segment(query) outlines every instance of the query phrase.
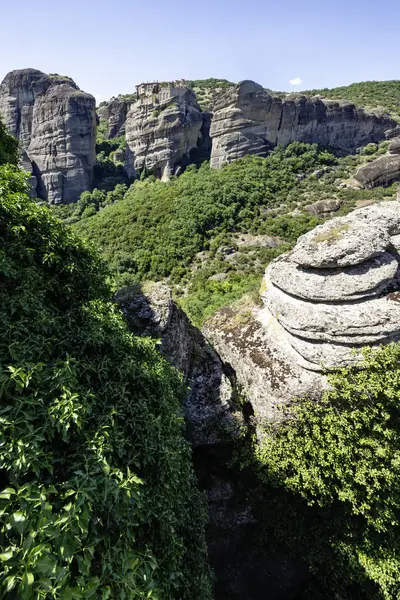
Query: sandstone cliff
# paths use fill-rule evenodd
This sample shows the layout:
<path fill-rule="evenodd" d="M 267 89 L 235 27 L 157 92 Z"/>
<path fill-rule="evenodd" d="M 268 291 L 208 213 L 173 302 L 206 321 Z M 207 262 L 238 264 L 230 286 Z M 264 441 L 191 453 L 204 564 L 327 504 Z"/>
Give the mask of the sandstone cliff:
<path fill-rule="evenodd" d="M 95 100 L 91 95 L 81 92 L 70 78 L 57 75 L 47 75 L 35 69 L 26 69 L 11 72 L 7 75 L 0 86 L 0 112 L 10 133 L 20 139 L 23 152 L 23 166 L 33 174 L 32 183 L 36 184 L 36 190 L 39 197 L 51 203 L 67 203 L 76 201 L 81 193 L 90 188 L 95 160 L 96 121 L 95 116 Z"/>
<path fill-rule="evenodd" d="M 109 139 L 125 135 L 125 125 L 127 113 L 132 103 L 132 102 L 119 97 L 114 98 L 98 107 L 97 112 L 99 118 L 107 121 L 107 133 L 106 137 Z"/>
<path fill-rule="evenodd" d="M 136 176 L 138 172 L 145 170 L 167 181 L 175 171 L 177 166 L 190 162 L 189 154 L 201 143 L 201 130 L 203 123 L 203 115 L 192 91 L 186 87 L 172 87 L 161 88 L 160 93 L 139 98 L 131 107 L 126 117 L 126 140 L 127 144 L 125 168 L 129 176 Z"/>
<path fill-rule="evenodd" d="M 379 117 L 365 112 L 349 102 L 326 100 L 319 97 L 308 98 L 303 96 L 292 99 L 282 99 L 271 95 L 258 84 L 251 81 L 244 81 L 222 94 L 214 105 L 210 134 L 212 139 L 211 167 L 217 168 L 247 154 L 266 155 L 270 149 L 278 144 L 286 145 L 294 141 L 319 144 L 330 147 L 344 153 L 355 152 L 358 147 L 384 139 L 385 130 L 394 127 L 395 123 L 388 117 Z"/>

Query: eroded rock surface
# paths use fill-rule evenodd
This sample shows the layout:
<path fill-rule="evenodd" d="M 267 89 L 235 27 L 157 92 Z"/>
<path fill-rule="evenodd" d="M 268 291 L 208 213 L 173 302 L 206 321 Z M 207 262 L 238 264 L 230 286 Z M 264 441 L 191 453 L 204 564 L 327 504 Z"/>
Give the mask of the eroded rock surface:
<path fill-rule="evenodd" d="M 47 75 L 35 69 L 24 69 L 11 72 L 5 77 L 0 87 L 0 112 L 10 133 L 20 139 L 23 152 L 22 164 L 32 175 L 32 183 L 36 185 L 36 192 L 39 197 L 51 203 L 67 203 L 77 201 L 81 193 L 90 188 L 95 160 L 95 144 L 96 132 L 95 101 L 92 96 L 80 91 L 71 78 L 55 75 Z"/>
<path fill-rule="evenodd" d="M 395 127 L 395 122 L 386 116 L 380 117 L 370 114 L 348 102 L 323 99 L 318 96 L 310 98 L 304 96 L 282 99 L 271 95 L 258 84 L 252 81 L 243 81 L 220 96 L 215 104 L 210 132 L 212 143 L 211 166 L 217 168 L 247 154 L 267 155 L 270 149 L 278 144 L 286 145 L 294 141 L 316 143 L 334 148 L 344 153 L 354 152 L 359 147 L 371 142 L 377 142 L 384 139 L 386 130 Z"/>
<path fill-rule="evenodd" d="M 128 321 L 131 330 L 137 335 L 155 337 L 161 340 L 160 351 L 165 358 L 183 374 L 188 385 L 188 394 L 184 405 L 190 440 L 194 446 L 199 446 L 220 443 L 226 431 L 235 432 L 240 424 L 241 418 L 235 407 L 235 382 L 230 371 L 226 367 L 198 329 L 194 328 L 185 314 L 172 299 L 171 292 L 165 284 L 159 283 L 148 286 L 142 291 L 132 288 L 123 289 L 117 295 L 117 300 Z"/>
<path fill-rule="evenodd" d="M 371 189 L 380 186 L 389 186 L 395 182 L 400 180 L 400 132 L 398 137 L 392 138 L 388 148 L 388 152 L 369 163 L 359 168 L 354 177 L 364 188 Z"/>
<path fill-rule="evenodd" d="M 400 340 L 400 280 L 399 276 L 400 220 L 400 203 L 396 201 L 382 202 L 356 210 L 346 217 L 337 217 L 301 237 L 294 249 L 271 262 L 267 268 L 261 289 L 263 306 L 237 304 L 236 306 L 222 309 L 205 323 L 203 330 L 223 361 L 231 366 L 246 398 L 253 408 L 258 435 L 263 436 L 263 422 L 279 422 L 282 418 L 282 407 L 297 397 L 319 398 L 328 386 L 326 372 L 358 362 L 362 357 L 361 348 Z"/>
<path fill-rule="evenodd" d="M 113 138 L 125 135 L 125 125 L 127 113 L 132 102 L 119 97 L 113 97 L 109 102 L 105 103 L 96 110 L 99 117 L 107 121 L 107 138 Z"/>
<path fill-rule="evenodd" d="M 357 350 L 364 346 L 400 340 L 400 293 L 398 241 L 400 230 L 400 204 L 395 201 L 379 203 L 356 210 L 345 218 L 338 218 L 319 226 L 299 239 L 293 251 L 273 261 L 268 267 L 265 273 L 263 298 L 266 314 L 275 318 L 283 328 L 287 339 L 307 369 L 322 371 L 356 363 L 359 357 Z"/>
<path fill-rule="evenodd" d="M 131 107 L 126 117 L 126 140 L 127 144 L 125 168 L 129 176 L 135 176 L 143 170 L 167 181 L 179 165 L 190 162 L 190 153 L 202 144 L 203 115 L 197 102 L 194 93 L 187 87 L 176 87 L 170 86 L 161 89 L 160 93 L 139 98 Z"/>

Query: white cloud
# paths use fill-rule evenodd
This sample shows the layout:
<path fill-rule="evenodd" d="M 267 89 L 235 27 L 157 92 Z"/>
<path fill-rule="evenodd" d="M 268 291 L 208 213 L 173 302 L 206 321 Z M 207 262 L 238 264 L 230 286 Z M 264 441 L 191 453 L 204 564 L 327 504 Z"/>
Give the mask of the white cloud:
<path fill-rule="evenodd" d="M 296 78 L 289 80 L 290 85 L 295 86 L 300 85 L 302 83 L 302 79 L 300 77 L 296 77 Z"/>

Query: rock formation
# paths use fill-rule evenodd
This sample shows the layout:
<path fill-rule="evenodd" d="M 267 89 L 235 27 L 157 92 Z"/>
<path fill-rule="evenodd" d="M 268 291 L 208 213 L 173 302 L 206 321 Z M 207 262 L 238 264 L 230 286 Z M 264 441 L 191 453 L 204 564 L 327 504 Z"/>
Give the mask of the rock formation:
<path fill-rule="evenodd" d="M 371 189 L 377 186 L 388 186 L 400 180 L 400 127 L 385 133 L 386 137 L 391 140 L 386 154 L 361 167 L 353 177 L 366 188 Z"/>
<path fill-rule="evenodd" d="M 125 135 L 125 125 L 127 113 L 132 102 L 119 97 L 114 97 L 108 102 L 103 104 L 97 109 L 97 113 L 100 119 L 103 119 L 107 121 L 107 138 L 109 139 Z"/>
<path fill-rule="evenodd" d="M 203 331 L 223 360 L 232 366 L 259 420 L 280 420 L 279 406 L 301 396 L 318 397 L 326 387 L 325 371 L 356 363 L 361 359 L 360 348 L 400 340 L 400 286 L 399 264 L 400 232 L 400 203 L 389 200 L 358 209 L 346 217 L 337 217 L 319 226 L 299 239 L 294 249 L 271 262 L 267 268 L 262 286 L 263 309 L 252 307 L 244 312 L 240 307 L 223 309 L 207 322 Z"/>
<path fill-rule="evenodd" d="M 169 86 L 161 88 L 159 93 L 139 98 L 131 107 L 126 117 L 126 140 L 127 144 L 125 168 L 129 176 L 136 176 L 138 172 L 145 170 L 167 181 L 175 171 L 176 167 L 182 163 L 190 162 L 189 155 L 192 150 L 196 149 L 201 140 L 200 132 L 203 124 L 203 115 L 197 103 L 194 93 L 187 87 L 178 87 Z"/>
<path fill-rule="evenodd" d="M 154 337 L 161 340 L 160 353 L 183 374 L 188 386 L 188 394 L 184 404 L 189 437 L 194 447 L 220 443 L 222 429 L 237 430 L 239 415 L 235 409 L 235 385 L 220 359 L 199 330 L 192 326 L 188 318 L 172 299 L 171 291 L 164 283 L 154 283 L 145 285 L 143 291 L 128 287 L 119 291 L 116 299 L 127 319 L 130 329 L 137 335 Z"/>
<path fill-rule="evenodd" d="M 76 201 L 81 193 L 90 188 L 95 160 L 95 139 L 96 135 L 95 100 L 91 95 L 81 92 L 70 78 L 57 75 L 47 75 L 35 69 L 26 69 L 10 72 L 4 79 L 0 87 L 0 112 L 10 133 L 20 139 L 23 152 L 22 163 L 25 169 L 32 173 L 32 183 L 36 183 L 37 196 L 51 203 L 67 203 Z"/>
<path fill-rule="evenodd" d="M 355 152 L 358 147 L 384 139 L 384 131 L 395 126 L 395 122 L 386 116 L 380 117 L 370 114 L 346 101 L 335 101 L 323 99 L 318 96 L 311 98 L 303 96 L 283 99 L 273 96 L 253 81 L 244 81 L 223 93 L 215 103 L 210 132 L 212 143 L 211 166 L 217 168 L 247 154 L 267 155 L 270 149 L 278 144 L 286 145 L 294 141 L 319 144 L 330 147 L 344 153 Z"/>

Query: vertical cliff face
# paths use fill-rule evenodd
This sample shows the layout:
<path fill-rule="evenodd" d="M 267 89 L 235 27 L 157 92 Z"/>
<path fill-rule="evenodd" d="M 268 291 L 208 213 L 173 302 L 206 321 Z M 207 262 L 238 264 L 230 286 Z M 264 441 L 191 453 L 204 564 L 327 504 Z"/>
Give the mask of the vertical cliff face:
<path fill-rule="evenodd" d="M 71 78 L 54 75 L 47 75 L 35 69 L 26 69 L 11 72 L 7 75 L 0 86 L 0 113 L 10 133 L 20 139 L 23 152 L 23 167 L 32 173 L 32 182 L 39 197 L 51 203 L 67 203 L 76 201 L 81 193 L 90 187 L 95 159 L 95 141 L 96 135 L 95 102 L 93 97 L 80 91 Z"/>
<path fill-rule="evenodd" d="M 127 113 L 132 102 L 119 97 L 114 97 L 108 102 L 103 104 L 97 109 L 97 113 L 100 119 L 106 120 L 108 128 L 106 137 L 109 139 L 125 135 L 125 125 Z"/>
<path fill-rule="evenodd" d="M 96 132 L 95 109 L 95 101 L 93 97 L 64 84 L 52 87 L 44 94 L 38 97 L 35 103 L 33 112 L 31 140 L 27 152 L 38 174 L 39 183 L 38 190 L 39 195 L 50 203 L 68 203 L 76 201 L 82 192 L 90 188 L 95 160 L 95 140 Z"/>
<path fill-rule="evenodd" d="M 347 101 L 337 101 L 325 100 L 318 97 L 309 98 L 304 96 L 284 99 L 270 95 L 260 85 L 250 81 L 244 81 L 220 96 L 215 103 L 210 133 L 212 140 L 211 167 L 218 168 L 246 154 L 266 155 L 270 149 L 278 144 L 286 145 L 294 141 L 319 144 L 333 148 L 344 153 L 351 153 L 361 146 L 384 139 L 385 131 L 396 124 L 388 117 L 368 114 Z"/>
<path fill-rule="evenodd" d="M 126 138 L 127 146 L 125 167 L 129 176 L 136 176 L 142 169 L 152 173 L 167 181 L 179 164 L 189 159 L 189 153 L 196 148 L 201 138 L 200 130 L 203 124 L 203 115 L 197 103 L 194 93 L 186 87 L 167 87 L 161 89 L 160 93 L 140 98 L 131 107 L 127 115 L 126 124 Z"/>

